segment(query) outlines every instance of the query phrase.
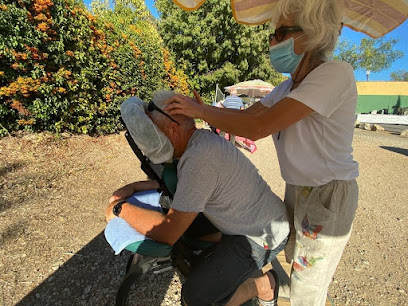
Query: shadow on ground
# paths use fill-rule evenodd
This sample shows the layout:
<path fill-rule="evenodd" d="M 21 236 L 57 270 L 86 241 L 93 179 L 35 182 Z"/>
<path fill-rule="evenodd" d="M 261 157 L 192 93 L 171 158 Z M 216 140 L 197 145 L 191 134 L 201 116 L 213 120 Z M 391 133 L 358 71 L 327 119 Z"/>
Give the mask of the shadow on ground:
<path fill-rule="evenodd" d="M 114 305 L 117 291 L 124 276 L 127 261 L 129 257 L 130 253 L 120 257 L 115 255 L 105 239 L 103 231 L 78 252 L 76 253 L 54 273 L 45 280 L 22 299 L 17 305 Z M 160 295 L 156 294 L 154 300 L 158 302 L 149 305 L 160 305 L 166 292 L 168 286 L 161 291 Z M 133 295 L 134 302 L 137 303 L 138 296 Z M 145 284 L 148 288 L 150 284 Z M 172 279 L 170 274 L 169 281 Z"/>
<path fill-rule="evenodd" d="M 384 146 L 380 146 L 380 148 L 391 151 L 397 153 L 407 156 L 408 156 L 408 149 L 401 148 L 395 147 Z"/>

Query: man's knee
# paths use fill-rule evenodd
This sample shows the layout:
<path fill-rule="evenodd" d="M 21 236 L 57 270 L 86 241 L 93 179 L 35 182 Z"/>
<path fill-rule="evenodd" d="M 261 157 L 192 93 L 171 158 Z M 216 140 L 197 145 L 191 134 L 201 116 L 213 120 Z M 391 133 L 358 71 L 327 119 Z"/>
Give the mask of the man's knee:
<path fill-rule="evenodd" d="M 187 279 L 187 280 L 183 286 L 181 292 L 182 305 L 195 306 L 207 305 L 212 304 L 212 301 L 208 300 L 209 296 L 207 295 L 208 296 L 203 295 L 203 292 L 205 288 L 201 288 L 201 291 L 198 285 L 193 280 L 189 279 Z"/>
<path fill-rule="evenodd" d="M 187 281 L 183 286 L 181 292 L 182 305 L 186 305 L 191 306 L 198 305 L 197 303 L 199 300 L 200 299 L 196 296 L 200 293 L 195 291 L 190 284 L 189 286 L 188 279 Z"/>

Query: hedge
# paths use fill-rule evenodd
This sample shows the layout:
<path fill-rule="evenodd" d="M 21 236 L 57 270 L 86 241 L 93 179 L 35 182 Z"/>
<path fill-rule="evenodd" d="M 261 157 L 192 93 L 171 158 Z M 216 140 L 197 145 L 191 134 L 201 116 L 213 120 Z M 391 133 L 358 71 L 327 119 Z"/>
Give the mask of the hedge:
<path fill-rule="evenodd" d="M 107 10 L 99 16 L 92 15 L 84 6 L 81 0 L 0 0 L 0 71 L 0 135 L 18 129 L 37 131 L 47 130 L 59 133 L 65 131 L 77 133 L 100 134 L 116 132 L 121 128 L 119 121 L 119 106 L 128 96 L 137 95 L 143 99 L 150 99 L 153 91 L 162 88 L 171 88 L 185 94 L 189 93 L 188 79 L 182 71 L 175 68 L 173 56 L 165 49 L 153 21 L 148 18 L 140 18 L 130 6 L 118 6 L 113 10 Z"/>

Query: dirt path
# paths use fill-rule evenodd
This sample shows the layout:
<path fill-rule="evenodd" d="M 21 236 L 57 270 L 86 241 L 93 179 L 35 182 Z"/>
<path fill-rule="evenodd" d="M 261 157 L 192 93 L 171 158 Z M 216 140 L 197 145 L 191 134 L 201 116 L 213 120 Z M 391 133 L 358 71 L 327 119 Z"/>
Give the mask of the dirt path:
<path fill-rule="evenodd" d="M 0 304 L 8 305 L 113 305 L 116 291 L 123 276 L 128 254 L 121 257 L 115 256 L 103 237 L 104 221 L 104 210 L 110 195 L 115 189 L 129 182 L 146 178 L 139 168 L 139 163 L 124 139 L 123 134 L 94 138 L 83 136 L 75 136 L 58 140 L 46 134 L 0 139 Z M 354 157 L 360 164 L 360 200 L 352 237 L 331 285 L 330 292 L 336 304 L 393 305 L 408 304 L 408 265 L 407 261 L 408 239 L 408 171 L 408 139 L 390 134 L 356 130 L 354 145 Z M 133 305 L 178 305 L 181 282 L 175 271 L 148 277 L 132 291 Z M 258 150 L 255 154 L 245 153 L 252 160 L 271 187 L 279 196 L 283 196 L 284 184 L 281 178 L 272 142 L 269 138 L 257 142 Z"/>

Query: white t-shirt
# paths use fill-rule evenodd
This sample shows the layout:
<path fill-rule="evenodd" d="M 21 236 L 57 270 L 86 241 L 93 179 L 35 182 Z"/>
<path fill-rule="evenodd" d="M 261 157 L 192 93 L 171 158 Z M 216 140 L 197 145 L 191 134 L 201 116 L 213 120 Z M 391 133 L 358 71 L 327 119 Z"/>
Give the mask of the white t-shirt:
<path fill-rule="evenodd" d="M 286 129 L 272 135 L 277 152 L 283 179 L 289 184 L 301 186 L 318 186 L 323 185 L 333 180 L 350 180 L 358 177 L 358 163 L 353 160 L 352 151 L 352 144 L 355 120 L 356 120 L 355 111 L 357 100 L 357 90 L 352 67 L 347 62 L 329 61 L 322 64 L 313 70 L 309 74 L 296 89 L 290 91 L 293 84 L 291 79 L 284 82 L 277 87 L 267 96 L 262 99 L 261 103 L 269 108 L 286 96 L 301 102 L 314 110 L 314 112 Z"/>

